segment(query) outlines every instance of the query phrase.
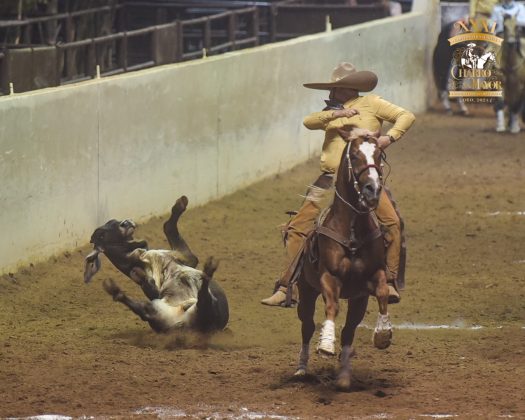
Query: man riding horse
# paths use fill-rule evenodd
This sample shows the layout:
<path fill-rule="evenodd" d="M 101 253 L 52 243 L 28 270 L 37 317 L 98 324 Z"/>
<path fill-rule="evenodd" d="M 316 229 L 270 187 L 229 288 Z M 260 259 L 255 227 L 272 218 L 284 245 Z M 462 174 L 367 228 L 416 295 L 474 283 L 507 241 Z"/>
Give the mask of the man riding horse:
<path fill-rule="evenodd" d="M 383 150 L 401 138 L 416 120 L 412 113 L 373 94 L 360 96 L 358 92 L 368 92 L 374 89 L 378 80 L 376 75 L 369 71 L 358 71 L 351 63 L 341 63 L 332 72 L 331 81 L 324 83 L 315 83 L 303 84 L 308 88 L 330 91 L 329 100 L 325 101 L 327 105 L 322 111 L 308 115 L 304 120 L 304 124 L 308 129 L 325 131 L 325 138 L 322 149 L 321 160 L 321 174 L 312 186 L 308 188 L 305 199 L 300 209 L 287 224 L 284 232 L 287 262 L 286 268 L 277 281 L 274 293 L 271 297 L 262 300 L 261 303 L 272 306 L 289 306 L 297 298 L 295 293 L 287 297 L 288 286 L 294 271 L 293 267 L 302 253 L 305 238 L 314 227 L 314 223 L 321 211 L 320 202 L 330 188 L 344 149 L 349 128 L 354 127 L 369 130 L 377 139 L 378 146 Z M 383 189 L 375 213 L 384 231 L 385 240 L 387 244 L 386 262 L 388 273 L 389 303 L 397 303 L 400 299 L 398 290 L 403 288 L 404 279 L 397 277 L 400 273 L 401 239 L 401 222 L 396 210 L 387 192 Z M 379 135 L 383 120 L 394 124 L 385 135 Z"/>
<path fill-rule="evenodd" d="M 514 134 L 520 133 L 520 127 L 518 117 L 520 109 L 524 107 L 523 102 L 523 98 L 525 87 L 525 71 L 523 58 L 525 55 L 525 40 L 519 37 L 524 35 L 523 30 L 525 26 L 525 5 L 518 3 L 513 0 L 502 0 L 500 4 L 495 6 L 491 17 L 492 22 L 496 25 L 495 29 L 497 36 L 505 38 L 496 58 L 496 65 L 504 75 L 504 99 L 496 101 L 494 108 L 496 112 L 497 119 L 496 132 L 504 132 L 507 128 L 504 112 L 505 104 L 509 107 L 510 114 L 509 123 L 509 131 Z M 508 26 L 513 26 L 512 34 L 505 28 Z M 525 109 L 523 109 L 523 119 L 525 122 Z"/>

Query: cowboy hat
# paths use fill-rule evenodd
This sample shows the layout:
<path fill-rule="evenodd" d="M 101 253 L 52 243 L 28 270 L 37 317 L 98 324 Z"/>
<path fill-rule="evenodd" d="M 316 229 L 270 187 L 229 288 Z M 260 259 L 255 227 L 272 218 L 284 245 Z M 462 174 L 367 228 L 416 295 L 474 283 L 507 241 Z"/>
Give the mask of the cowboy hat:
<path fill-rule="evenodd" d="M 357 71 L 356 69 L 351 63 L 343 62 L 338 65 L 332 72 L 331 81 L 323 83 L 311 83 L 303 84 L 304 87 L 314 89 L 329 90 L 336 87 L 355 89 L 356 91 L 367 92 L 373 90 L 377 84 L 378 80 L 377 75 L 370 71 Z"/>

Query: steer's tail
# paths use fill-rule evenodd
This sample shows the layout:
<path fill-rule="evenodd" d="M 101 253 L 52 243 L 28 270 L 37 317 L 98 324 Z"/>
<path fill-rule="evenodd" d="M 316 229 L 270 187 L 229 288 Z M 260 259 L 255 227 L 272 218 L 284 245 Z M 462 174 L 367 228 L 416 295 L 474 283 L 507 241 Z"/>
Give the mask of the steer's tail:
<path fill-rule="evenodd" d="M 208 257 L 204 264 L 203 271 L 204 274 L 210 279 L 212 278 L 214 273 L 218 267 L 219 264 L 217 260 L 213 257 Z"/>

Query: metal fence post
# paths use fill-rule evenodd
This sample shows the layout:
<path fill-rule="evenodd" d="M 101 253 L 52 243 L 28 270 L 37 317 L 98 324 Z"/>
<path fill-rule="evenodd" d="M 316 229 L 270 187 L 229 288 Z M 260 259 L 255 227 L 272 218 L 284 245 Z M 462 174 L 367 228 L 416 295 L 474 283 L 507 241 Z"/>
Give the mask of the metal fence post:
<path fill-rule="evenodd" d="M 208 17 L 205 22 L 204 31 L 204 48 L 209 51 L 211 47 L 211 21 Z"/>
<path fill-rule="evenodd" d="M 150 44 L 151 52 L 151 57 L 155 64 L 156 65 L 158 65 L 160 61 L 159 42 L 158 27 L 156 26 L 154 30 L 151 34 L 151 40 Z"/>
<path fill-rule="evenodd" d="M 184 47 L 183 36 L 183 26 L 181 21 L 177 19 L 176 24 L 176 41 L 177 45 L 175 59 L 176 62 L 179 62 L 183 60 L 183 51 Z"/>
<path fill-rule="evenodd" d="M 85 65 L 86 66 L 85 70 L 85 74 L 90 76 L 94 78 L 96 74 L 96 65 L 99 64 L 99 58 L 96 53 L 96 46 L 95 41 L 96 40 L 92 39 L 90 44 L 87 47 L 88 51 L 87 52 L 87 57 Z"/>
<path fill-rule="evenodd" d="M 253 35 L 255 38 L 255 45 L 259 45 L 260 41 L 259 40 L 259 16 L 258 9 L 256 8 L 254 8 L 253 19 Z"/>
<path fill-rule="evenodd" d="M 128 63 L 128 40 L 127 33 L 125 30 L 123 34 L 121 49 L 122 47 L 122 67 L 124 71 L 127 71 Z"/>
<path fill-rule="evenodd" d="M 231 50 L 235 50 L 236 48 L 236 35 L 237 19 L 237 15 L 233 12 L 232 12 L 229 17 L 229 21 L 228 30 L 229 41 L 231 44 Z"/>

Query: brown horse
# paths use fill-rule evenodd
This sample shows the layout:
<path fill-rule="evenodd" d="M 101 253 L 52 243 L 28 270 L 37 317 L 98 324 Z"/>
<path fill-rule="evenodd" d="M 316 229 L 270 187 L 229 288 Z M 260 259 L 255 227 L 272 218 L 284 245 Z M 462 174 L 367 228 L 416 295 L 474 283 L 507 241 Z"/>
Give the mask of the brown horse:
<path fill-rule="evenodd" d="M 504 102 L 509 112 L 509 131 L 515 135 L 520 132 L 519 114 L 521 113 L 523 121 L 525 122 L 525 60 L 522 54 L 523 49 L 520 40 L 520 32 L 515 17 L 507 17 L 504 21 L 504 38 L 501 49 L 501 67 L 504 77 Z M 497 131 L 504 131 L 505 125 L 502 130 Z"/>
<path fill-rule="evenodd" d="M 374 345 L 379 348 L 385 348 L 390 345 L 392 334 L 391 326 L 387 310 L 389 294 L 385 271 L 385 255 L 384 242 L 376 220 L 373 216 L 373 210 L 377 207 L 382 189 L 380 161 L 382 152 L 377 143 L 377 139 L 367 130 L 353 129 L 348 136 L 349 141 L 344 150 L 338 171 L 335 186 L 335 198 L 325 219 L 307 239 L 306 249 L 318 248 L 318 258 L 306 257 L 298 280 L 299 296 L 298 315 L 302 323 L 302 346 L 296 376 L 305 376 L 309 355 L 309 344 L 315 329 L 314 316 L 316 300 L 321 293 L 325 303 L 325 316 L 317 351 L 329 355 L 335 355 L 335 319 L 338 313 L 340 298 L 348 299 L 348 310 L 341 338 L 342 350 L 340 359 L 341 367 L 336 384 L 339 389 L 348 390 L 351 382 L 350 360 L 354 353 L 352 345 L 356 328 L 364 317 L 370 293 L 377 297 L 380 313 L 374 335 Z"/>

